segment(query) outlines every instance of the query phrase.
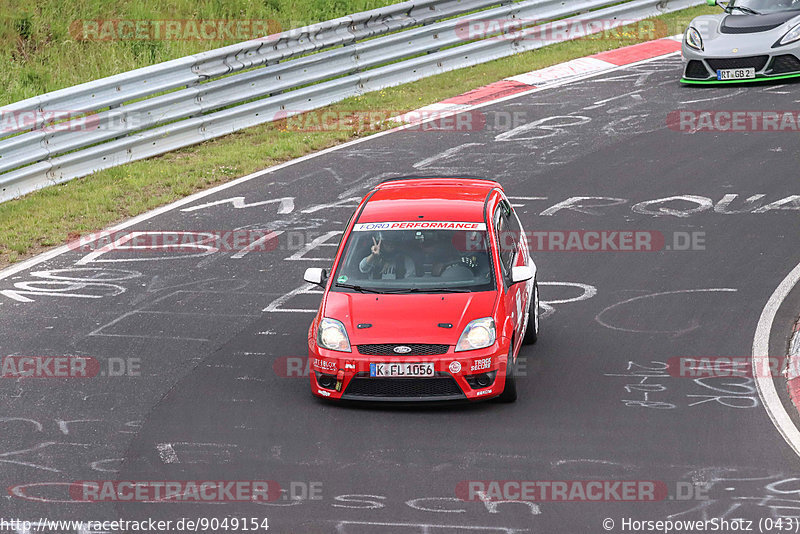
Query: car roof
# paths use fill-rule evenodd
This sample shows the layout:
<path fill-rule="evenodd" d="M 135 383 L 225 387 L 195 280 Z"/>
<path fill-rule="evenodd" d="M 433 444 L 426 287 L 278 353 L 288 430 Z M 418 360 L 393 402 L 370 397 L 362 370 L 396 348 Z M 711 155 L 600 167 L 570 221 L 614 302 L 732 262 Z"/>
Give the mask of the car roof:
<path fill-rule="evenodd" d="M 395 222 L 427 220 L 431 221 L 484 222 L 484 207 L 487 196 L 493 189 L 503 189 L 497 182 L 481 178 L 437 177 L 408 177 L 387 180 L 377 186 L 364 207 L 358 222 L 364 223 L 375 222 Z"/>

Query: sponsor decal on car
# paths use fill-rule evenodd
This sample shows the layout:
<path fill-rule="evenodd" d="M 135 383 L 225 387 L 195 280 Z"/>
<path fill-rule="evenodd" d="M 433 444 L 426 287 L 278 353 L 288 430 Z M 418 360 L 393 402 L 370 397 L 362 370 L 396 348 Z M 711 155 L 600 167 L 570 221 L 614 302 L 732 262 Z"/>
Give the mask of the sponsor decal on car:
<path fill-rule="evenodd" d="M 460 372 L 462 367 L 460 362 L 456 361 L 454 361 L 449 364 L 449 369 L 452 374 L 456 374 Z"/>
<path fill-rule="evenodd" d="M 479 222 L 454 222 L 432 221 L 408 221 L 406 222 L 387 222 L 361 223 L 357 224 L 353 227 L 353 231 L 385 231 L 408 230 L 453 230 L 482 231 L 486 231 L 486 224 Z"/>
<path fill-rule="evenodd" d="M 474 360 L 473 364 L 470 369 L 472 371 L 478 371 L 488 369 L 491 367 L 492 361 L 492 357 Z"/>
<path fill-rule="evenodd" d="M 323 360 L 323 359 L 314 358 L 313 363 L 313 367 L 321 369 L 327 371 L 334 371 L 338 368 L 336 362 L 332 361 Z"/>

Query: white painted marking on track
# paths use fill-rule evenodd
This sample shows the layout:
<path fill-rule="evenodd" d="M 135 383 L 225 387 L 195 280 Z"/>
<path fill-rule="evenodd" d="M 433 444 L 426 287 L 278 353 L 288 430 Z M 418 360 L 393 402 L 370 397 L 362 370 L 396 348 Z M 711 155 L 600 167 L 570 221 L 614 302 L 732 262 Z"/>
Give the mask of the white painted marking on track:
<path fill-rule="evenodd" d="M 505 500 L 497 501 L 493 500 L 484 492 L 478 490 L 477 494 L 479 498 L 484 505 L 489 514 L 499 514 L 498 505 L 503 504 L 520 503 L 528 506 L 532 515 L 541 515 L 541 510 L 538 504 L 530 501 L 512 500 Z"/>
<path fill-rule="evenodd" d="M 576 297 L 562 299 L 550 300 L 545 301 L 540 299 L 539 306 L 543 311 L 540 316 L 540 319 L 545 319 L 555 312 L 554 304 L 563 304 L 587 300 L 595 296 L 597 292 L 597 287 L 590 285 L 581 283 L 569 282 L 551 282 L 539 281 L 538 284 L 540 287 L 545 286 L 559 286 L 574 287 L 582 290 L 582 293 Z"/>
<path fill-rule="evenodd" d="M 270 240 L 275 239 L 279 236 L 285 232 L 283 230 L 273 231 L 261 237 L 257 240 L 251 243 L 240 251 L 230 257 L 233 259 L 239 259 L 243 257 L 250 252 L 254 250 L 261 248 L 263 244 Z"/>
<path fill-rule="evenodd" d="M 602 107 L 611 102 L 621 99 L 629 97 L 637 102 L 643 102 L 643 98 L 640 93 L 644 91 L 641 89 L 599 100 L 584 108 L 584 110 L 593 110 Z M 616 108 L 617 111 L 622 110 L 629 109 L 630 106 L 623 106 L 625 107 Z"/>
<path fill-rule="evenodd" d="M 36 431 L 41 432 L 43 431 L 43 425 L 39 422 L 33 419 L 17 417 L 0 417 L 0 423 L 3 423 L 17 421 L 26 422 L 32 424 L 36 429 Z"/>
<path fill-rule="evenodd" d="M 333 230 L 335 231 L 330 231 L 314 239 L 305 245 L 299 250 L 284 260 L 287 261 L 331 261 L 335 258 L 329 257 L 304 257 L 308 252 L 319 247 L 338 247 L 339 243 L 338 242 L 328 243 L 330 239 L 343 233 L 341 230 Z"/>
<path fill-rule="evenodd" d="M 495 141 L 536 141 L 565 133 L 567 128 L 578 127 L 592 121 L 591 117 L 576 115 L 556 115 L 535 120 L 499 134 L 494 137 Z"/>
<path fill-rule="evenodd" d="M 118 334 L 102 333 L 103 330 L 112 326 L 126 318 L 135 314 L 150 313 L 159 313 L 146 310 L 135 310 L 125 313 L 119 317 L 87 334 L 87 336 L 118 337 L 149 339 L 169 339 L 185 341 L 191 341 L 206 342 L 211 340 L 204 338 L 198 338 L 175 336 L 163 336 L 152 334 Z M 175 314 L 172 312 L 161 312 L 168 314 Z"/>
<path fill-rule="evenodd" d="M 648 294 L 638 296 L 618 302 L 605 308 L 595 316 L 595 320 L 604 327 L 614 330 L 626 332 L 639 333 L 645 333 L 684 334 L 697 328 L 699 326 L 694 326 L 687 329 L 677 331 L 671 330 L 647 330 L 631 329 L 615 326 L 605 322 L 600 318 L 603 314 L 617 307 L 636 301 L 649 298 L 653 298 L 666 295 L 705 292 L 736 292 L 739 290 L 732 288 L 708 288 L 704 289 L 696 289 L 669 291 Z"/>
<path fill-rule="evenodd" d="M 361 200 L 361 197 L 348 197 L 329 203 L 325 203 L 319 204 L 303 209 L 300 213 L 306 214 L 311 213 L 325 209 L 328 209 L 336 207 L 342 207 L 355 208 Z"/>
<path fill-rule="evenodd" d="M 157 443 L 156 448 L 163 463 L 168 464 L 179 463 L 178 457 L 171 443 Z"/>
<path fill-rule="evenodd" d="M 752 352 L 752 366 L 757 392 L 766 411 L 775 426 L 794 452 L 800 456 L 800 430 L 795 426 L 783 405 L 779 397 L 769 369 L 769 341 L 771 336 L 772 328 L 777 312 L 783 302 L 800 280 L 800 264 L 798 264 L 786 277 L 774 291 L 763 309 L 755 331 Z"/>
<path fill-rule="evenodd" d="M 456 158 L 460 152 L 473 146 L 481 146 L 481 143 L 464 143 L 447 149 L 430 157 L 423 159 L 413 164 L 413 167 L 417 169 L 425 168 L 430 166 L 434 163 L 438 163 L 441 161 Z"/>
<path fill-rule="evenodd" d="M 498 532 L 508 534 L 513 534 L 523 532 L 529 532 L 528 528 L 504 527 L 492 527 L 472 525 L 445 525 L 426 523 L 410 523 L 388 522 L 358 521 L 338 521 L 336 527 L 337 533 L 346 534 L 349 532 L 345 527 L 348 525 L 359 525 L 369 527 L 405 527 L 411 529 L 420 529 L 416 532 L 427 534 L 433 531 L 456 532 L 460 530 L 487 532 Z M 373 529 L 372 532 L 377 531 Z"/>
<path fill-rule="evenodd" d="M 277 214 L 290 214 L 294 209 L 294 197 L 285 197 L 276 199 L 272 199 L 250 203 L 245 203 L 245 197 L 238 196 L 189 207 L 181 209 L 182 212 L 189 212 L 228 203 L 235 209 L 240 209 L 256 207 L 275 203 L 279 204 Z"/>
<path fill-rule="evenodd" d="M 287 312 L 316 313 L 318 309 L 297 309 L 281 308 L 282 305 L 295 296 L 303 294 L 309 294 L 322 295 L 323 291 L 316 286 L 312 284 L 307 283 L 279 297 L 270 303 L 267 307 L 262 310 L 264 312 Z"/>
<path fill-rule="evenodd" d="M 713 102 L 717 103 L 722 98 L 731 98 L 739 95 L 744 93 L 746 89 L 740 88 L 741 89 L 736 89 L 730 92 L 727 92 L 722 95 L 720 93 L 716 93 L 712 96 L 705 98 L 696 99 L 688 100 L 684 100 L 680 101 L 680 104 L 686 105 L 699 103 L 704 102 Z"/>
<path fill-rule="evenodd" d="M 433 508 L 422 505 L 420 501 L 438 501 L 462 503 L 464 502 L 460 499 L 455 497 L 424 497 L 420 498 L 417 498 L 406 501 L 406 505 L 413 509 L 427 512 L 442 513 L 463 513 L 467 511 L 464 509 L 449 509 Z"/>
<path fill-rule="evenodd" d="M 89 253 L 75 263 L 75 265 L 84 265 L 90 263 L 100 263 L 140 261 L 155 261 L 203 257 L 219 251 L 217 247 L 206 243 L 213 243 L 218 238 L 214 233 L 189 231 L 135 231 L 120 237 L 113 242 L 105 245 L 100 248 Z M 198 250 L 202 252 L 190 253 L 185 252 L 179 255 L 146 257 L 99 259 L 97 258 L 111 251 L 134 251 L 144 250 L 149 251 L 170 249 L 175 250 Z M 162 236 L 156 244 L 136 244 L 128 245 L 129 242 L 137 243 L 137 238 L 145 238 L 149 236 Z M 202 237 L 203 239 L 190 242 L 178 242 L 178 236 L 191 236 Z M 168 241 L 167 235 L 175 236 L 175 243 Z"/>
<path fill-rule="evenodd" d="M 63 472 L 57 469 L 19 460 L 11 460 L 6 458 L 40 450 L 47 448 L 53 445 L 57 445 L 61 446 L 66 445 L 77 445 L 75 444 L 58 443 L 53 441 L 39 443 L 26 449 L 11 451 L 0 453 L 0 463 L 5 463 L 23 466 L 46 471 L 58 473 Z"/>
<path fill-rule="evenodd" d="M 508 199 L 512 201 L 512 207 L 516 208 L 521 207 L 525 207 L 528 201 L 547 200 L 549 197 L 536 197 L 514 196 L 508 196 Z M 514 200 L 523 201 L 523 203 L 513 203 Z"/>
<path fill-rule="evenodd" d="M 86 298 L 102 298 L 104 295 L 95 295 L 71 293 L 39 291 L 38 289 L 34 291 L 27 290 L 23 291 L 15 290 L 6 290 L 0 291 L 0 295 L 10 298 L 19 302 L 34 302 L 34 300 L 27 297 L 21 296 L 24 294 L 29 294 L 37 296 L 56 296 L 63 297 Z M 16 284 L 27 284 L 27 282 L 22 282 L 15 284 L 15 287 L 22 287 Z"/>

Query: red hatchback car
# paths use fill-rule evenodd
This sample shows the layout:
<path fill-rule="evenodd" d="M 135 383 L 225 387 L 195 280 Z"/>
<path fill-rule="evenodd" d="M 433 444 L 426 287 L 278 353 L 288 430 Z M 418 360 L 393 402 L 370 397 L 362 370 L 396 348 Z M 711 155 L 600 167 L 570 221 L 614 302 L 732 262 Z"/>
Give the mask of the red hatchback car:
<path fill-rule="evenodd" d="M 326 289 L 320 307 L 308 333 L 311 390 L 317 396 L 332 399 L 402 402 L 498 399 L 509 403 L 517 399 L 514 365 L 522 344 L 537 341 L 539 299 L 536 272 L 522 227 L 500 184 L 489 179 L 414 177 L 387 180 L 376 187 L 362 200 L 347 225 L 330 274 L 322 268 L 308 268 L 303 279 Z"/>

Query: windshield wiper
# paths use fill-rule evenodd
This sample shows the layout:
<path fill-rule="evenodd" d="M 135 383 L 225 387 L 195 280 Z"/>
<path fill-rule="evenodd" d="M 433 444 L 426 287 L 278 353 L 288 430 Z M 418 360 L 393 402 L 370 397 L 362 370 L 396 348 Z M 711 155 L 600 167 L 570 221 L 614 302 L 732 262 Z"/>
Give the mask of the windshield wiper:
<path fill-rule="evenodd" d="M 356 285 L 347 284 L 341 283 L 335 283 L 336 287 L 340 287 L 354 290 L 360 293 L 374 293 L 379 294 L 384 292 L 375 289 L 367 288 Z"/>
<path fill-rule="evenodd" d="M 472 292 L 471 290 L 462 288 L 408 288 L 386 289 L 381 290 L 377 289 L 342 283 L 336 283 L 335 286 L 338 287 L 350 289 L 362 293 L 387 294 L 427 293 L 468 293 Z"/>
<path fill-rule="evenodd" d="M 732 10 L 736 9 L 742 11 L 742 12 L 754 15 L 759 15 L 763 14 L 759 12 L 750 8 L 741 6 L 733 5 L 735 6 L 728 6 L 728 9 Z"/>
<path fill-rule="evenodd" d="M 397 294 L 410 293 L 468 293 L 472 292 L 471 290 L 462 288 L 408 288 L 404 289 L 390 289 L 385 291 L 385 293 Z"/>

